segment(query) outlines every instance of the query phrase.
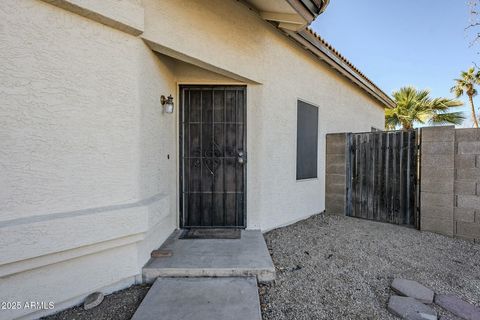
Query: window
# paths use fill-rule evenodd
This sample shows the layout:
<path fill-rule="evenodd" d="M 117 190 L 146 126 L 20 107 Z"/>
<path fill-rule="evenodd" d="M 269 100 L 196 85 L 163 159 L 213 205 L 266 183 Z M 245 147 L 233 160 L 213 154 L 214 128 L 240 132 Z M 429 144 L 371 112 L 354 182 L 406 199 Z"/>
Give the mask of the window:
<path fill-rule="evenodd" d="M 297 151 L 296 174 L 297 180 L 317 178 L 318 148 L 318 108 L 302 101 L 297 101 Z"/>

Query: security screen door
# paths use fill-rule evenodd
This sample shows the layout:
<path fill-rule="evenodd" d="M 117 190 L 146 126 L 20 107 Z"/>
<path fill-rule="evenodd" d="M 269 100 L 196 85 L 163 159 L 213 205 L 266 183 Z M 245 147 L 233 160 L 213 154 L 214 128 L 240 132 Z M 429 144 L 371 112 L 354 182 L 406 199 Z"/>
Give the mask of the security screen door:
<path fill-rule="evenodd" d="M 180 217 L 181 227 L 188 228 L 242 228 L 246 227 L 245 197 L 246 175 L 246 88 L 242 86 L 181 86 L 180 117 Z"/>

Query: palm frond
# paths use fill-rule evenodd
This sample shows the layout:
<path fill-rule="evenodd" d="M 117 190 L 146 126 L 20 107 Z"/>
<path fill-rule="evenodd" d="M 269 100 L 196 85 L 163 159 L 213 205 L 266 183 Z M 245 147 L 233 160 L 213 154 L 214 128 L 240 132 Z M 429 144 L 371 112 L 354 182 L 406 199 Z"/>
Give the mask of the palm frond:
<path fill-rule="evenodd" d="M 450 99 L 446 98 L 435 98 L 430 101 L 428 105 L 428 108 L 434 111 L 444 111 L 449 109 L 450 108 L 454 108 L 458 107 L 463 106 L 463 102 L 459 100 Z"/>
<path fill-rule="evenodd" d="M 448 113 L 440 113 L 436 114 L 430 119 L 429 123 L 434 124 L 453 124 L 458 125 L 462 124 L 465 118 L 463 112 L 450 112 Z"/>
<path fill-rule="evenodd" d="M 416 121 L 422 124 L 423 124 L 429 121 L 432 117 L 432 116 L 431 112 L 420 112 L 417 114 L 417 118 Z"/>
<path fill-rule="evenodd" d="M 399 89 L 392 94 L 396 102 L 396 108 L 386 110 L 385 115 L 385 125 L 387 129 L 395 128 L 399 126 L 406 128 L 412 128 L 415 123 L 423 124 L 428 122 L 433 123 L 450 123 L 457 124 L 463 122 L 463 114 L 460 112 L 449 112 L 450 108 L 454 108 L 463 105 L 461 101 L 442 97 L 436 98 L 430 98 L 430 90 L 418 90 L 412 86 L 407 86 Z M 451 90 L 457 94 L 462 95 L 465 90 L 461 84 L 464 80 L 459 78 L 457 84 Z"/>
<path fill-rule="evenodd" d="M 398 117 L 396 113 L 396 108 L 392 108 L 394 109 L 386 109 L 385 112 L 385 128 L 389 130 L 393 130 L 397 128 L 400 124 L 399 118 Z"/>

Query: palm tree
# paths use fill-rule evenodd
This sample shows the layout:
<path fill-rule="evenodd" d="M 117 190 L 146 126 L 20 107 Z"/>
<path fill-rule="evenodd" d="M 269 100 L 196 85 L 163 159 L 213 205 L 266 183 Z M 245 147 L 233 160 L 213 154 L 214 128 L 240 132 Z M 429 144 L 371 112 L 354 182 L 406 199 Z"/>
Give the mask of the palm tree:
<path fill-rule="evenodd" d="M 411 86 L 407 86 L 393 93 L 393 97 L 396 103 L 396 107 L 391 109 L 386 109 L 385 114 L 385 125 L 387 129 L 394 129 L 401 126 L 403 130 L 408 130 L 412 129 L 415 123 L 419 123 L 423 124 L 427 122 L 431 124 L 461 124 L 464 119 L 463 112 L 450 112 L 450 108 L 458 107 L 464 105 L 461 101 L 453 99 L 443 98 L 430 98 L 430 90 L 418 90 Z"/>
<path fill-rule="evenodd" d="M 474 66 L 466 71 L 462 71 L 460 79 L 455 79 L 455 86 L 450 89 L 455 95 L 457 99 L 464 94 L 468 96 L 471 108 L 471 114 L 474 128 L 479 128 L 474 105 L 473 97 L 477 95 L 477 91 L 475 87 L 476 85 L 480 84 L 480 71 L 476 72 Z"/>

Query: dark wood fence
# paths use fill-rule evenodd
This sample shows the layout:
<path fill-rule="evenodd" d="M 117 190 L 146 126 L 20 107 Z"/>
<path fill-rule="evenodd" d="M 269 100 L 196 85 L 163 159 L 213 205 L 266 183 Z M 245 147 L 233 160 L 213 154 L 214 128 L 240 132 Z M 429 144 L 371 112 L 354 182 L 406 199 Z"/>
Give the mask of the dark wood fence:
<path fill-rule="evenodd" d="M 412 130 L 407 132 L 402 131 L 355 133 L 349 134 L 347 140 L 349 153 L 347 157 L 347 191 L 346 212 L 350 216 L 391 223 L 418 227 L 419 222 L 418 203 L 418 147 L 419 143 L 417 131 Z"/>

